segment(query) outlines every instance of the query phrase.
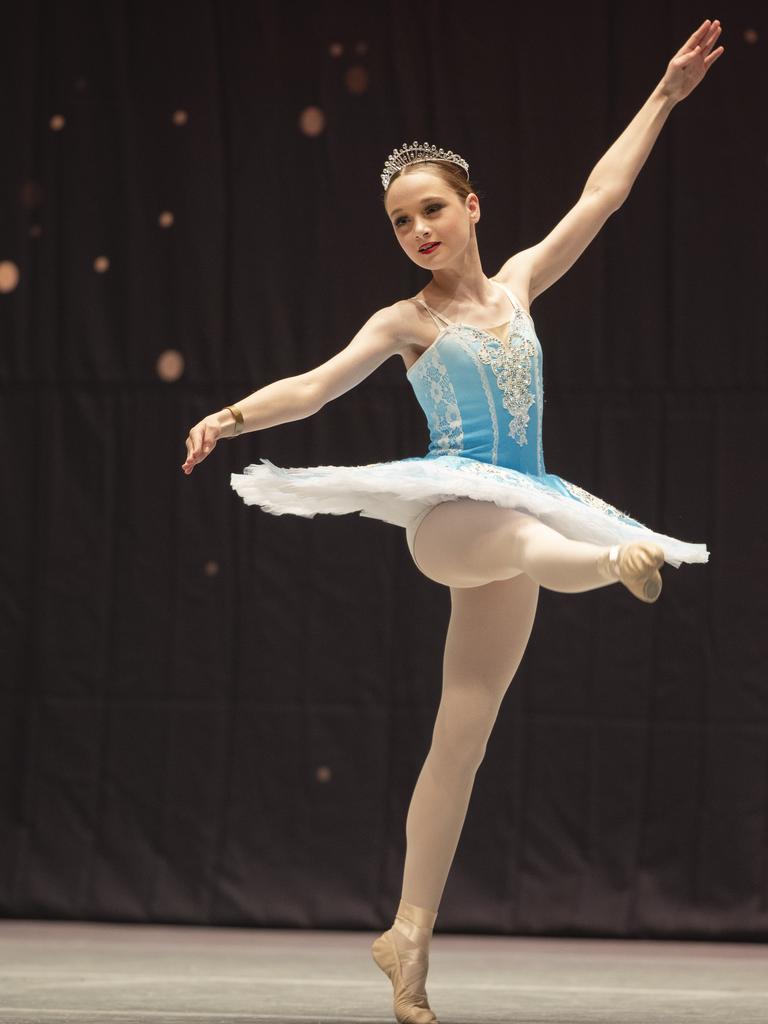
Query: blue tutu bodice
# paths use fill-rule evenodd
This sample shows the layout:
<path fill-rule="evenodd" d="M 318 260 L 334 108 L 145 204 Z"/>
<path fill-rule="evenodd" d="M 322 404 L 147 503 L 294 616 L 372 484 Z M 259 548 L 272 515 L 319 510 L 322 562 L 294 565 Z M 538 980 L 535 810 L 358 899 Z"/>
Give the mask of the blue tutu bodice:
<path fill-rule="evenodd" d="M 405 527 L 430 505 L 464 496 L 530 512 L 566 536 L 602 545 L 638 539 L 653 540 L 664 549 L 666 561 L 677 567 L 683 562 L 708 562 L 706 545 L 687 542 L 656 532 L 583 488 L 545 470 L 542 436 L 544 392 L 543 383 L 543 352 L 531 318 L 511 292 L 502 285 L 513 307 L 512 317 L 499 334 L 467 324 L 448 322 L 423 302 L 440 329 L 434 340 L 405 373 L 428 424 L 431 442 L 425 455 L 362 466 L 318 466 L 306 468 L 280 468 L 266 459 L 231 476 L 231 485 L 247 504 L 258 504 L 265 512 L 312 517 L 318 513 L 343 514 L 352 512 Z"/>

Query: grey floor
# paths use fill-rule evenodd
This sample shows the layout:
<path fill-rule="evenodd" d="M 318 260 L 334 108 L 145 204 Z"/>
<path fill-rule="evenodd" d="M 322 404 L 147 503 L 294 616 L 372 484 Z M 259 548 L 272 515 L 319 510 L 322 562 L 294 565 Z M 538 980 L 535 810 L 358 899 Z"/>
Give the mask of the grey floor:
<path fill-rule="evenodd" d="M 371 959 L 369 947 L 377 933 L 231 929 L 59 922 L 1 921 L 0 926 L 0 1024 L 64 1024 L 174 1024 L 178 1022 L 314 1022 L 322 1024 L 394 1022 L 390 984 Z M 441 1024 L 478 1024 L 482 1022 L 596 1024 L 716 1022 L 768 1023 L 768 951 L 762 945 L 455 936 L 436 934 L 433 940 L 427 991 Z"/>

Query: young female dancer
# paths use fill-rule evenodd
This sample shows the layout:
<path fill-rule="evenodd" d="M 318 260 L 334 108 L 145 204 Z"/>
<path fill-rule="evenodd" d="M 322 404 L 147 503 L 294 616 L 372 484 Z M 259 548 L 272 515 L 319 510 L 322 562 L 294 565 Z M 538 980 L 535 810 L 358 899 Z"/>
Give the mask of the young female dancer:
<path fill-rule="evenodd" d="M 532 629 L 540 587 L 576 594 L 621 581 L 638 599 L 652 603 L 661 593 L 660 565 L 708 561 L 707 547 L 659 534 L 573 483 L 545 471 L 541 441 L 543 401 L 542 354 L 529 312 L 530 302 L 566 272 L 626 197 L 672 107 L 692 91 L 725 48 L 712 49 L 722 27 L 707 19 L 677 52 L 647 102 L 593 170 L 576 205 L 541 243 L 512 256 L 491 279 L 483 273 L 475 233 L 481 209 L 462 157 L 418 142 L 392 153 L 382 175 L 385 208 L 400 247 L 433 277 L 421 293 L 375 313 L 345 349 L 314 370 L 273 383 L 193 426 L 187 438 L 186 474 L 215 448 L 218 439 L 307 417 L 363 380 L 392 354 L 399 354 L 430 426 L 431 444 L 426 456 L 364 466 L 281 469 L 265 459 L 232 476 L 232 487 L 248 502 L 272 514 L 358 513 L 403 526 L 413 560 L 427 577 L 450 588 L 451 608 L 443 667 L 443 687 L 430 750 L 415 786 L 406 821 L 407 848 L 401 900 L 392 927 L 374 941 L 371 954 L 393 983 L 395 1016 L 400 1024 L 437 1024 L 425 991 L 432 931 L 467 810 L 474 779 L 504 695 L 522 659 Z"/>

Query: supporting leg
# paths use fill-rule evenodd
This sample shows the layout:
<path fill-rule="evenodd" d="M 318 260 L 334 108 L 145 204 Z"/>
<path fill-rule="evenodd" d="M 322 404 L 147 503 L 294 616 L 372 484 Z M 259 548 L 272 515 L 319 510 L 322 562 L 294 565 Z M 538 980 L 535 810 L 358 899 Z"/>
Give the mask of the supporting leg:
<path fill-rule="evenodd" d="M 525 574 L 475 588 L 451 589 L 451 615 L 445 643 L 442 693 L 429 752 L 415 786 L 406 821 L 407 846 L 402 895 L 407 902 L 436 912 L 464 822 L 476 772 L 484 756 L 487 743 L 502 700 L 522 660 L 531 633 L 538 600 L 539 586 Z"/>
<path fill-rule="evenodd" d="M 406 819 L 406 851 L 401 902 L 392 928 L 373 943 L 374 960 L 390 975 L 395 991 L 395 1013 L 398 1021 L 431 1024 L 435 1019 L 428 1004 L 425 987 L 433 925 L 462 830 L 476 774 L 503 697 L 523 657 L 533 625 L 540 587 L 529 577 L 520 573 L 517 578 L 493 582 L 476 588 L 451 589 L 452 610 L 445 645 L 442 694 L 429 751 L 416 784 Z"/>

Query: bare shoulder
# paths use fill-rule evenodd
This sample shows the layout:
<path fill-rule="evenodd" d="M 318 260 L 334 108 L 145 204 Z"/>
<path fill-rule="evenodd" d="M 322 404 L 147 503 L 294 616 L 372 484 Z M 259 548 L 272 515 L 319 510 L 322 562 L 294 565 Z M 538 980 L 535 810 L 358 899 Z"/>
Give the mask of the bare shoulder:
<path fill-rule="evenodd" d="M 377 339 L 368 343 L 375 344 L 383 359 L 393 355 L 399 355 L 407 369 L 432 341 L 431 318 L 427 310 L 412 297 L 399 300 L 377 310 L 368 320 L 352 343 L 366 339 Z"/>
<path fill-rule="evenodd" d="M 375 329 L 377 334 L 391 350 L 391 354 L 396 354 L 405 343 L 412 327 L 413 315 L 417 305 L 411 300 L 404 299 L 395 301 L 390 305 L 379 308 L 368 320 L 365 327 Z"/>
<path fill-rule="evenodd" d="M 434 339 L 435 330 L 434 321 L 424 305 L 416 301 L 416 296 L 396 301 L 391 307 L 395 319 L 398 342 L 398 353 L 403 360 L 406 369 L 410 367 L 431 343 Z"/>
<path fill-rule="evenodd" d="M 398 338 L 402 346 L 406 348 L 414 344 L 423 345 L 424 341 L 425 325 L 428 329 L 433 320 L 425 307 L 417 301 L 415 296 L 396 301 L 391 307 L 395 319 Z"/>

